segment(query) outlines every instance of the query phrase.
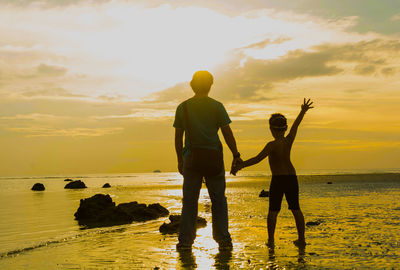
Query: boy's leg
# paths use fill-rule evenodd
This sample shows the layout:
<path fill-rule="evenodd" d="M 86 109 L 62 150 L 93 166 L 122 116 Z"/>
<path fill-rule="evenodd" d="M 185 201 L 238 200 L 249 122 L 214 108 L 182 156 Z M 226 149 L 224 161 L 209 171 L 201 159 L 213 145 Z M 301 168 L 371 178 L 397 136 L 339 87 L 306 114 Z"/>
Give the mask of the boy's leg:
<path fill-rule="evenodd" d="M 278 214 L 281 208 L 281 204 L 283 196 L 283 191 L 282 182 L 280 178 L 275 176 L 272 176 L 270 187 L 269 208 L 268 216 L 267 220 L 268 236 L 268 244 L 266 244 L 270 247 L 274 247 L 274 236 Z"/>
<path fill-rule="evenodd" d="M 305 244 L 305 223 L 303 214 L 301 210 L 299 209 L 297 210 L 291 210 L 295 219 L 297 229 L 298 233 L 298 242 L 295 243 L 298 243 L 300 245 Z"/>
<path fill-rule="evenodd" d="M 211 211 L 212 209 L 212 220 L 213 236 L 214 240 L 220 244 L 220 246 L 231 246 L 231 238 L 230 234 L 228 230 L 228 214 L 227 201 L 225 195 L 225 190 L 226 186 L 225 179 L 225 169 L 219 175 L 211 177 L 206 177 L 206 184 L 212 204 Z"/>
<path fill-rule="evenodd" d="M 202 183 L 202 176 L 199 174 L 185 167 L 183 174 L 184 178 L 183 187 L 182 210 L 179 233 L 179 245 L 188 246 L 192 245 L 196 236 L 196 230 L 198 210 L 198 200 L 201 187 Z"/>
<path fill-rule="evenodd" d="M 305 244 L 305 223 L 303 214 L 301 210 L 300 211 L 299 198 L 299 188 L 297 178 L 296 176 L 289 176 L 288 181 L 288 186 L 286 190 L 285 189 L 285 194 L 287 202 L 288 202 L 289 208 L 292 212 L 296 223 L 296 227 L 298 232 L 298 238 L 294 243 L 299 246 L 304 246 Z"/>
<path fill-rule="evenodd" d="M 274 235 L 276 226 L 278 211 L 269 210 L 268 215 L 267 221 L 268 233 L 268 244 L 266 244 L 270 247 L 273 247 L 274 245 Z"/>

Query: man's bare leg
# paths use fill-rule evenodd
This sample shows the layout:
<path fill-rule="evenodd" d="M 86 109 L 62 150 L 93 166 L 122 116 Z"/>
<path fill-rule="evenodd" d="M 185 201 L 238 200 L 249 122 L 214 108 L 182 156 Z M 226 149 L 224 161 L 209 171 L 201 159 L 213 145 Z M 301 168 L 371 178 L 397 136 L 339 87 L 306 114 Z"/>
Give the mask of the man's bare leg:
<path fill-rule="evenodd" d="M 274 246 L 274 236 L 277 219 L 277 214 L 278 216 L 279 211 L 269 211 L 268 214 L 267 222 L 268 232 L 268 241 L 267 245 L 271 248 L 275 247 Z"/>
<path fill-rule="evenodd" d="M 294 241 L 294 244 L 297 246 L 302 247 L 306 245 L 305 238 L 305 223 L 303 214 L 301 210 L 300 209 L 298 210 L 291 210 L 295 219 L 297 229 L 298 233 L 298 239 Z"/>

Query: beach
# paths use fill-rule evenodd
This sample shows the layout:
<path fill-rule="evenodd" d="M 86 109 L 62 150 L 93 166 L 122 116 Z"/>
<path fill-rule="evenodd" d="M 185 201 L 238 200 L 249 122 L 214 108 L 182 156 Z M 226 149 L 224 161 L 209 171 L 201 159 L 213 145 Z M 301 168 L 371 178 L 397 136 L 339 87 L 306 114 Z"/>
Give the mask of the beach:
<path fill-rule="evenodd" d="M 116 203 L 136 201 L 147 204 L 159 203 L 168 209 L 171 214 L 180 214 L 182 177 L 176 173 L 119 174 L 0 178 L 0 269 L 178 269 L 187 268 L 212 269 L 399 269 L 400 253 L 400 172 L 379 172 L 349 173 L 337 172 L 326 174 L 312 173 L 299 175 L 300 193 L 300 204 L 307 223 L 313 221 L 320 224 L 306 227 L 307 246 L 304 251 L 299 249 L 291 243 L 297 236 L 294 220 L 284 199 L 277 223 L 275 250 L 269 250 L 266 245 L 267 237 L 266 219 L 268 210 L 268 198 L 262 198 L 258 196 L 262 189 L 268 190 L 271 176 L 258 172 L 240 172 L 237 177 L 227 175 L 226 195 L 228 202 L 230 231 L 233 241 L 233 251 L 219 251 L 218 246 L 212 238 L 211 223 L 211 205 L 205 185 L 201 191 L 199 202 L 199 216 L 206 218 L 207 226 L 198 230 L 192 251 L 176 252 L 177 235 L 163 235 L 157 230 L 169 217 L 163 217 L 155 220 L 102 228 L 82 229 L 74 218 L 74 214 L 79 206 L 80 199 L 87 198 L 99 193 L 109 194 Z M 86 189 L 70 190 L 64 189 L 64 178 L 80 179 L 87 185 Z M 44 183 L 46 191 L 30 191 L 31 187 L 37 182 Z M 110 183 L 111 188 L 101 188 L 104 183 Z"/>

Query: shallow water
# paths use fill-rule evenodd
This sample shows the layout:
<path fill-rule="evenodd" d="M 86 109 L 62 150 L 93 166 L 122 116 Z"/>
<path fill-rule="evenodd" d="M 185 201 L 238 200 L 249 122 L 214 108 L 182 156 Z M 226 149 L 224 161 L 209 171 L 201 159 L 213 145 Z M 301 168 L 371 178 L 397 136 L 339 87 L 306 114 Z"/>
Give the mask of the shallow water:
<path fill-rule="evenodd" d="M 211 236 L 211 208 L 206 189 L 202 189 L 199 202 L 199 215 L 207 218 L 208 226 L 197 231 L 197 238 L 192 251 L 178 253 L 175 248 L 177 235 L 160 235 L 158 228 L 167 218 L 119 226 L 81 230 L 73 216 L 79 205 L 79 200 L 99 193 L 110 194 L 116 203 L 135 201 L 146 203 L 160 202 L 173 213 L 179 213 L 181 205 L 181 177 L 173 173 L 153 174 L 105 175 L 95 175 L 76 177 L 83 180 L 89 188 L 82 190 L 64 190 L 64 177 L 0 179 L 0 269 L 136 269 L 141 268 L 152 269 L 156 267 L 163 269 L 186 268 L 213 269 L 237 269 L 241 268 L 256 269 L 399 269 L 400 253 L 400 174 L 385 174 L 313 175 L 299 176 L 300 188 L 300 203 L 307 221 L 321 220 L 321 225 L 306 228 L 307 245 L 306 250 L 300 250 L 291 243 L 297 236 L 294 220 L 284 201 L 278 219 L 276 237 L 276 248 L 272 251 L 264 245 L 267 239 L 266 222 L 268 198 L 258 198 L 259 190 L 268 188 L 270 177 L 262 174 L 249 173 L 227 179 L 230 231 L 234 242 L 233 251 L 220 251 Z M 38 181 L 46 186 L 45 192 L 34 192 L 29 189 Z M 100 188 L 107 181 L 113 187 L 109 189 Z M 334 184 L 328 185 L 328 180 Z"/>

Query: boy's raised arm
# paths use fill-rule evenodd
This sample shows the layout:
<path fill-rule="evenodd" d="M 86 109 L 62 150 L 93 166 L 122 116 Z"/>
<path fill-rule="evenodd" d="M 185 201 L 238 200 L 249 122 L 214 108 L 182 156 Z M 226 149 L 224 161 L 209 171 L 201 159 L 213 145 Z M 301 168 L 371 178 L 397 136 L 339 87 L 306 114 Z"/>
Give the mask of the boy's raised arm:
<path fill-rule="evenodd" d="M 309 109 L 314 108 L 314 107 L 310 106 L 314 103 L 309 100 L 311 99 L 306 100 L 304 97 L 303 103 L 301 106 L 301 110 L 299 114 L 292 125 L 292 126 L 288 135 L 287 134 L 287 138 L 291 140 L 293 142 L 296 136 L 298 127 L 302 120 L 305 114 Z"/>

